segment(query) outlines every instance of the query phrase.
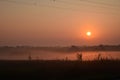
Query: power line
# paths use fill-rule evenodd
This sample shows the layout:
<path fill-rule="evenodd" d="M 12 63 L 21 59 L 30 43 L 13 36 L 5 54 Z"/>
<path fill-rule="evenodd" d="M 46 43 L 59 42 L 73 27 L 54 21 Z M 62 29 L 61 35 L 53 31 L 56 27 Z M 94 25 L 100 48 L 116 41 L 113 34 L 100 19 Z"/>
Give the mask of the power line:
<path fill-rule="evenodd" d="M 10 3 L 20 4 L 25 5 L 37 5 L 35 3 L 31 3 L 25 2 L 21 1 L 23 2 L 20 1 L 10 0 L 0 0 L 2 1 Z"/>
<path fill-rule="evenodd" d="M 13 2 L 13 3 L 18 3 L 18 4 L 37 5 L 38 3 L 37 2 L 34 2 L 34 3 L 27 3 L 27 2 L 24 2 L 23 1 L 22 2 L 20 1 L 18 2 L 18 1 L 13 1 L 13 0 L 1 0 L 1 1 Z M 59 2 L 59 3 L 68 4 L 68 5 L 80 6 L 83 5 L 83 4 L 79 4 L 79 3 L 71 3 L 71 2 L 66 2 L 66 1 L 59 1 L 59 0 L 57 1 L 56 0 L 51 0 L 55 2 Z M 89 0 L 80 0 L 82 2 L 84 1 L 84 2 L 88 2 L 89 4 L 91 4 L 91 2 L 93 3 L 98 3 L 99 2 L 89 1 Z M 110 7 L 106 7 L 106 6 L 101 6 L 99 8 L 109 8 L 111 9 Z M 95 5 L 89 5 L 89 6 L 92 6 L 92 7 L 99 7 Z M 103 3 L 101 3 L 102 5 Z M 114 9 L 116 10 L 115 8 Z M 117 9 L 117 10 L 119 10 Z M 84 4 L 85 5 L 85 4 Z M 88 6 L 88 5 L 87 6 Z"/>
<path fill-rule="evenodd" d="M 75 11 L 79 11 L 80 13 L 80 10 L 85 10 L 83 9 L 78 9 L 68 8 L 56 6 L 54 5 L 55 6 L 51 5 L 39 4 L 35 2 L 33 3 L 34 2 L 30 3 L 21 1 L 23 2 L 19 1 L 16 1 L 8 0 L 0 0 L 3 1 L 17 4 L 32 5 L 37 6 L 49 7 L 59 9 L 60 9 L 64 10 L 62 9 L 66 10 Z M 97 11 L 93 13 L 100 14 L 105 14 L 105 12 L 101 11 Z M 116 13 L 111 13 L 112 15 L 116 15 Z"/>
<path fill-rule="evenodd" d="M 113 10 L 120 10 L 120 8 L 117 6 L 115 7 L 108 4 L 108 5 L 105 5 L 105 3 L 99 3 L 99 2 L 89 1 L 89 0 L 80 0 L 81 3 L 73 3 L 73 2 L 68 2 L 68 1 L 60 1 L 59 0 L 55 2 L 58 2 L 63 4 L 74 5 L 74 6 L 82 6 L 82 5 L 86 5 L 86 8 L 87 6 L 89 7 L 90 5 L 91 7 L 97 7 L 97 8 L 113 9 Z M 85 4 L 81 4 L 81 3 L 85 3 Z M 101 4 L 101 5 L 98 5 L 98 4 Z M 89 6 L 88 5 L 89 4 Z M 109 5 L 109 6 L 108 6 Z"/>
<path fill-rule="evenodd" d="M 49 7 L 60 9 L 65 9 L 65 10 L 67 9 L 70 10 L 68 9 L 73 10 L 75 11 L 79 9 L 77 9 L 67 8 L 55 6 L 56 5 L 48 5 L 44 4 L 32 3 L 21 2 L 9 0 L 0 0 L 2 1 L 10 3 L 20 4 L 24 5 L 28 5 L 32 6 L 30 5 L 36 6 L 40 6 L 47 7 L 51 8 Z"/>
<path fill-rule="evenodd" d="M 94 5 L 89 5 L 89 6 L 88 5 L 84 7 L 87 7 L 88 6 L 89 7 L 89 6 L 95 7 L 94 8 L 99 8 L 100 9 L 100 8 L 104 8 L 104 9 L 110 9 L 110 10 L 112 9 L 113 10 L 117 12 L 119 12 L 120 9 L 119 8 L 113 8 L 111 7 L 111 8 L 107 6 L 101 6 L 99 7 L 99 6 L 97 6 L 95 4 Z M 71 3 L 72 2 L 60 1 L 58 0 L 58 2 L 63 3 L 63 4 L 71 4 L 71 5 L 75 5 L 76 6 L 77 5 L 77 6 L 82 6 L 83 7 L 83 5 L 86 5 L 84 4 L 82 5 L 82 4 L 79 4 L 79 3 Z M 81 2 L 86 1 L 86 0 L 81 0 Z M 90 2 L 87 3 L 91 4 Z M 95 9 L 98 10 L 98 9 Z M 87 0 L 88 1 L 88 0 Z M 57 2 L 57 1 L 56 1 Z"/>
<path fill-rule="evenodd" d="M 96 6 L 96 4 L 103 4 L 103 5 L 99 5 L 101 8 L 110 8 L 110 9 L 113 8 L 114 6 L 111 6 L 110 4 L 101 3 L 101 2 L 94 2 L 94 1 L 89 1 L 89 0 L 76 0 L 79 1 L 83 3 L 83 2 L 85 3 L 86 1 L 88 4 L 92 4 L 92 5 L 89 5 L 89 6 L 92 6 L 92 7 L 98 7 L 98 5 Z M 59 2 L 59 3 L 67 4 L 67 5 L 81 6 L 81 5 L 85 5 L 85 4 L 80 4 L 80 3 L 72 3 L 72 2 L 68 2 L 68 1 L 62 1 L 62 0 L 52 0 L 53 2 Z M 13 1 L 13 0 L 1 0 L 1 1 L 8 1 L 8 2 L 13 2 L 13 3 L 28 4 L 29 5 L 30 3 L 24 2 L 23 1 L 22 2 L 20 1 L 18 2 L 18 1 L 16 1 L 15 0 Z M 31 3 L 33 5 L 33 4 L 36 5 L 37 4 L 37 2 Z M 109 6 L 106 6 L 106 5 L 109 5 Z M 110 7 L 112 7 L 110 8 Z M 88 5 L 87 6 L 88 6 Z M 118 8 L 118 7 L 117 7 Z M 114 9 L 115 9 L 115 8 Z"/>
<path fill-rule="evenodd" d="M 104 1 L 100 2 L 101 1 L 97 2 L 99 1 L 86 0 L 76 0 L 79 1 L 86 2 L 96 4 L 104 5 L 105 6 L 114 7 L 118 8 L 118 6 L 120 6 L 120 5 L 114 5 L 112 4 L 102 2 Z"/>

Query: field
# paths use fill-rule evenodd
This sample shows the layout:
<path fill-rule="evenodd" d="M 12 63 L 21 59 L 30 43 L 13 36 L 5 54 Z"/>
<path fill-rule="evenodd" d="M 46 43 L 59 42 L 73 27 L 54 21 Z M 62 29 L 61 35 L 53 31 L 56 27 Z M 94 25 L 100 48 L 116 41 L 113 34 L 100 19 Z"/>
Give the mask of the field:
<path fill-rule="evenodd" d="M 29 61 L 29 60 L 24 61 L 26 60 L 9 61 L 1 60 L 0 63 L 0 78 L 2 78 L 7 79 L 5 78 L 13 79 L 17 79 L 15 80 L 22 79 L 30 79 L 37 80 L 35 79 L 46 80 L 120 80 L 120 61 L 118 60 L 103 60 L 85 61 L 74 61 L 56 60 L 33 60 Z"/>

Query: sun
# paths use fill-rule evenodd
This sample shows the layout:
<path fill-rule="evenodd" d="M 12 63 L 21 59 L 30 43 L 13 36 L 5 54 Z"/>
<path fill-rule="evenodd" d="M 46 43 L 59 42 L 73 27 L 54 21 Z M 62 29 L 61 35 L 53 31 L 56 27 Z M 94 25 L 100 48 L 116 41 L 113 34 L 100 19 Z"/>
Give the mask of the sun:
<path fill-rule="evenodd" d="M 89 31 L 87 32 L 86 33 L 87 36 L 91 36 L 91 32 Z"/>

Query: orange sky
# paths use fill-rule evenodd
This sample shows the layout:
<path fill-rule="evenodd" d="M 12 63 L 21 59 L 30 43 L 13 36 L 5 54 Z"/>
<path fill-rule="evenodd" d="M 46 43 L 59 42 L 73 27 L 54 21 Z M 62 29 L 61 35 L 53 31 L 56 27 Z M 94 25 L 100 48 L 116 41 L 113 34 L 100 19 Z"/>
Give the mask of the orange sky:
<path fill-rule="evenodd" d="M 0 3 L 0 45 L 28 45 L 41 46 L 45 46 L 74 45 L 88 45 L 109 44 L 120 44 L 120 15 L 119 17 L 120 11 L 120 1 L 118 0 L 88 0 L 84 1 L 74 0 L 59 0 L 54 2 L 51 0 L 39 0 L 41 1 L 35 0 L 25 0 L 27 1 L 21 0 L 1 0 Z M 87 31 L 91 31 L 93 34 L 89 37 L 85 36 Z"/>

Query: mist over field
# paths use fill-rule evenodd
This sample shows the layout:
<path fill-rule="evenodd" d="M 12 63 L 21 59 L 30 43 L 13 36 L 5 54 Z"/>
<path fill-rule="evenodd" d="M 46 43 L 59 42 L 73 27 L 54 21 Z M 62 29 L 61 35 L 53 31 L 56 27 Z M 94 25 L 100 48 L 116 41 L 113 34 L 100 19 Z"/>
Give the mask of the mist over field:
<path fill-rule="evenodd" d="M 6 80 L 10 79 L 11 80 L 18 80 L 18 79 L 22 80 L 26 79 L 27 80 L 33 79 L 34 80 L 92 80 L 120 80 L 120 0 L 0 0 L 0 79 Z"/>

